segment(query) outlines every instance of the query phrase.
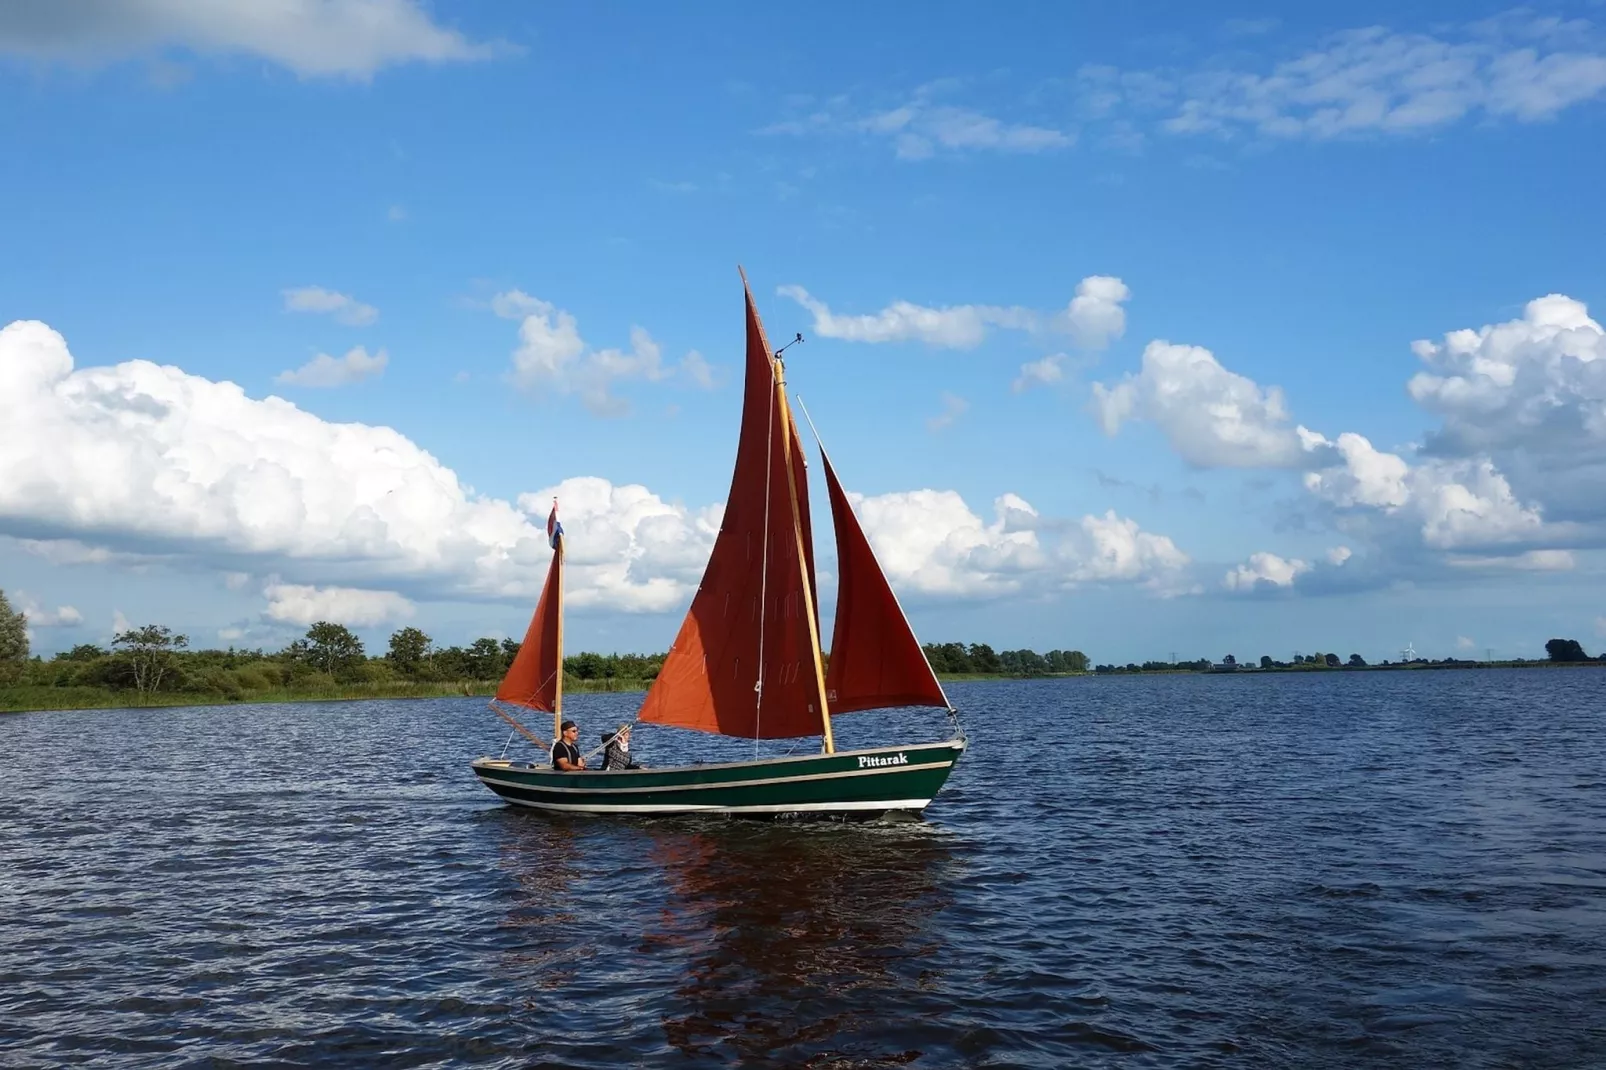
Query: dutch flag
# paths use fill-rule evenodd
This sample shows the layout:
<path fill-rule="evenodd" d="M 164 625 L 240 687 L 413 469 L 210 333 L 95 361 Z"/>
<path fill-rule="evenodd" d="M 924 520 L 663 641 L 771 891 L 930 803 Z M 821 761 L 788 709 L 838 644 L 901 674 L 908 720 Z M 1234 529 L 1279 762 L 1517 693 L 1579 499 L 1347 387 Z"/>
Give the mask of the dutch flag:
<path fill-rule="evenodd" d="M 563 528 L 557 517 L 557 502 L 555 498 L 553 506 L 548 518 L 546 527 L 551 547 L 556 549 L 563 534 Z"/>

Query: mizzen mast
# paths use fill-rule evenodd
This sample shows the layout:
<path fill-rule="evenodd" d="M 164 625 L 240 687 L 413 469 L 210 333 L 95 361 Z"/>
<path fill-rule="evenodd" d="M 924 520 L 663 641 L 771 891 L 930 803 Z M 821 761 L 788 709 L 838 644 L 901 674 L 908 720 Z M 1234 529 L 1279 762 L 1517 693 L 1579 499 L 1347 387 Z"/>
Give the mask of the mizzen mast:
<path fill-rule="evenodd" d="M 791 455 L 795 438 L 791 413 L 785 390 L 784 361 L 778 356 L 771 356 L 774 375 L 777 405 L 782 424 L 781 435 L 786 456 L 784 465 L 787 475 L 792 524 L 797 545 L 801 588 L 808 631 L 819 713 L 821 718 L 824 754 L 834 753 L 834 741 L 829 710 L 814 591 L 810 581 L 799 500 L 796 474 Z"/>

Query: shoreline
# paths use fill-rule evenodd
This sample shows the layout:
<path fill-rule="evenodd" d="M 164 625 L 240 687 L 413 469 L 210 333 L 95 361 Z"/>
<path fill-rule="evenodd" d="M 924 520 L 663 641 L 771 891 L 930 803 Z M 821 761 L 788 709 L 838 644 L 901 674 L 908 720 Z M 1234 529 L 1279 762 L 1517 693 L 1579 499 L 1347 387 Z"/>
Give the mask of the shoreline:
<path fill-rule="evenodd" d="M 304 689 L 266 691 L 257 694 L 230 696 L 219 693 L 180 692 L 159 694 L 144 702 L 130 702 L 131 693 L 97 688 L 38 686 L 0 686 L 0 714 L 85 710 L 134 710 L 204 706 L 238 706 L 442 698 L 493 698 L 497 681 L 468 681 L 451 683 L 332 684 Z M 1545 669 L 1606 668 L 1606 661 L 1560 662 L 1536 661 L 1421 663 L 1355 666 L 1284 666 L 1202 670 L 1191 668 L 1129 669 L 1122 667 L 1113 671 L 1024 675 L 1018 674 L 936 674 L 943 683 L 1073 679 L 1134 676 L 1221 676 L 1412 671 L 1442 671 L 1480 669 Z M 645 693 L 649 681 L 612 679 L 565 682 L 567 694 Z"/>

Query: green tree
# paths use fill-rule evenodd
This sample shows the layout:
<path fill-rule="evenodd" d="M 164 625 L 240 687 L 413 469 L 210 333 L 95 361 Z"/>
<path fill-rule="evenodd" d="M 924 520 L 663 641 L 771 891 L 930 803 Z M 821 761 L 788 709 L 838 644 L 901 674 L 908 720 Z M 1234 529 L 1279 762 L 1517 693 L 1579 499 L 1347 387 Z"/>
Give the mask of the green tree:
<path fill-rule="evenodd" d="M 498 642 L 493 638 L 483 637 L 471 644 L 466 652 L 469 671 L 473 679 L 482 680 L 499 676 L 502 664 L 502 656 Z"/>
<path fill-rule="evenodd" d="M 1337 668 L 1341 664 L 1339 656 L 1335 653 L 1326 653 L 1323 659 L 1326 665 L 1331 668 Z"/>
<path fill-rule="evenodd" d="M 581 680 L 599 679 L 603 676 L 604 665 L 602 656 L 592 652 L 583 652 L 565 659 L 565 672 L 574 677 Z"/>
<path fill-rule="evenodd" d="M 29 653 L 29 643 L 25 617 L 21 611 L 13 610 L 3 591 L 0 589 L 0 681 L 12 678 L 19 672 Z"/>
<path fill-rule="evenodd" d="M 1348 665 L 1355 668 L 1366 667 L 1367 663 L 1363 657 L 1357 653 L 1352 653 L 1349 658 Z"/>
<path fill-rule="evenodd" d="M 1546 643 L 1545 648 L 1550 660 L 1554 662 L 1581 662 L 1591 660 L 1576 639 L 1551 639 Z"/>
<path fill-rule="evenodd" d="M 318 671 L 337 676 L 347 674 L 364 660 L 363 645 L 358 637 L 343 625 L 325 621 L 317 621 L 309 628 L 300 651 L 301 658 Z"/>
<path fill-rule="evenodd" d="M 409 675 L 417 675 L 430 656 L 432 639 L 418 628 L 409 626 L 394 632 L 390 638 L 388 650 L 385 657 L 397 670 Z"/>
<path fill-rule="evenodd" d="M 996 674 L 1003 671 L 1002 662 L 994 650 L 988 644 L 971 644 L 968 651 L 969 659 L 973 667 L 972 671 L 977 673 Z"/>
<path fill-rule="evenodd" d="M 1274 665 L 1273 659 L 1270 656 L 1262 655 L 1259 661 L 1260 667 L 1263 669 L 1271 669 Z"/>
<path fill-rule="evenodd" d="M 114 636 L 113 646 L 118 647 L 128 662 L 128 668 L 141 701 L 160 689 L 162 681 L 173 670 L 175 653 L 187 648 L 188 640 L 185 635 L 173 633 L 169 627 L 161 625 L 148 625 L 125 631 Z"/>

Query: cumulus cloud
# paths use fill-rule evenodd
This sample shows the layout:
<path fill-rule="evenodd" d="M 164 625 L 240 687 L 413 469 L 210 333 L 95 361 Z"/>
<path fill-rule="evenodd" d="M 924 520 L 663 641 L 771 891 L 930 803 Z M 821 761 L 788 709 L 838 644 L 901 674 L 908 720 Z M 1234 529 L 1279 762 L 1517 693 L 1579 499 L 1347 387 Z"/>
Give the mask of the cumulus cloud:
<path fill-rule="evenodd" d="M 270 620 L 304 626 L 323 621 L 361 627 L 410 618 L 414 612 L 414 604 L 398 593 L 389 591 L 276 583 L 271 583 L 263 589 L 268 602 L 264 615 Z"/>
<path fill-rule="evenodd" d="M 565 603 L 578 608 L 621 608 L 644 612 L 666 612 L 684 602 L 699 582 L 719 529 L 724 506 L 714 505 L 695 510 L 667 502 L 641 485 L 615 485 L 599 477 L 575 477 L 519 498 L 520 509 L 543 520 L 555 499 L 566 530 L 577 534 L 565 542 L 566 564 L 570 580 Z"/>
<path fill-rule="evenodd" d="M 942 103 L 940 98 L 957 84 L 945 81 L 927 84 L 893 106 L 867 109 L 855 106 L 845 95 L 819 102 L 809 97 L 794 98 L 792 116 L 760 129 L 759 134 L 803 136 L 851 136 L 888 142 L 899 159 L 919 161 L 943 154 L 984 152 L 1035 154 L 1067 148 L 1075 142 L 1073 134 L 1054 127 L 1003 120 L 970 106 Z"/>
<path fill-rule="evenodd" d="M 777 293 L 796 301 L 812 314 L 814 334 L 824 337 L 871 344 L 916 341 L 940 348 L 969 349 L 982 344 L 991 328 L 1039 333 L 1049 332 L 1069 335 L 1079 347 L 1100 349 L 1125 331 L 1124 304 L 1131 292 L 1119 278 L 1091 275 L 1081 281 L 1066 308 L 1047 315 L 1025 307 L 969 304 L 939 307 L 923 306 L 899 299 L 875 314 L 841 315 L 797 284 L 779 287 Z"/>
<path fill-rule="evenodd" d="M 1299 559 L 1286 559 L 1270 552 L 1259 552 L 1251 555 L 1246 562 L 1235 567 L 1225 574 L 1223 584 L 1228 590 L 1245 593 L 1266 588 L 1290 588 L 1294 585 L 1296 577 L 1311 570 L 1313 565 Z"/>
<path fill-rule="evenodd" d="M 282 294 L 286 311 L 301 312 L 330 315 L 339 322 L 353 326 L 367 325 L 377 321 L 379 313 L 375 307 L 361 302 L 348 295 L 314 286 L 283 290 Z"/>
<path fill-rule="evenodd" d="M 1156 424 L 1182 458 L 1197 467 L 1293 467 L 1309 463 L 1309 445 L 1315 441 L 1303 427 L 1291 427 L 1283 394 L 1278 387 L 1262 388 L 1254 381 L 1225 369 L 1208 349 L 1156 340 L 1145 347 L 1140 371 L 1111 386 L 1093 385 L 1093 408 L 1106 434 L 1115 435 L 1124 422 L 1140 418 Z"/>
<path fill-rule="evenodd" d="M 1424 544 L 1435 549 L 1456 549 L 1531 541 L 1544 536 L 1563 537 L 1565 532 L 1547 529 L 1538 504 L 1519 502 L 1506 479 L 1488 459 L 1457 461 L 1432 460 L 1413 466 L 1395 454 L 1378 451 L 1360 434 L 1344 433 L 1335 444 L 1341 463 L 1304 474 L 1305 485 L 1313 495 L 1342 509 L 1371 508 L 1416 524 Z"/>
<path fill-rule="evenodd" d="M 401 63 L 467 61 L 489 58 L 505 47 L 471 42 L 458 32 L 438 25 L 417 0 L 283 0 L 273 3 L 243 3 L 218 0 L 81 0 L 54 2 L 0 4 L 0 53 L 37 61 L 101 62 L 178 46 L 205 54 L 239 54 L 256 56 L 285 67 L 303 77 L 346 77 L 364 80 L 385 67 Z"/>
<path fill-rule="evenodd" d="M 1098 349 L 1124 334 L 1126 322 L 1123 304 L 1131 297 L 1131 291 L 1119 278 L 1108 276 L 1088 276 L 1080 282 L 1070 303 L 1056 318 L 1056 327 L 1073 337 L 1079 346 L 1089 349 Z"/>
<path fill-rule="evenodd" d="M 0 330 L 0 472 L 0 531 L 61 559 L 103 563 L 122 553 L 181 554 L 225 570 L 279 574 L 282 584 L 404 590 L 427 597 L 530 599 L 538 592 L 550 553 L 540 521 L 505 500 L 473 495 L 436 459 L 392 428 L 327 422 L 280 398 L 252 399 L 239 387 L 143 361 L 76 370 L 64 339 L 41 322 L 20 321 Z M 625 610 L 660 610 L 669 600 L 648 559 L 631 558 L 593 605 Z M 703 521 L 672 506 L 662 510 L 693 526 Z M 654 527 L 651 546 L 674 542 L 670 534 Z M 693 581 L 674 580 L 676 592 L 688 596 Z M 648 495 L 644 488 L 619 488 L 626 497 Z"/>
<path fill-rule="evenodd" d="M 51 610 L 41 605 L 37 600 L 26 593 L 19 591 L 16 595 L 16 608 L 26 619 L 29 629 L 40 628 L 76 627 L 83 622 L 82 614 L 73 606 L 63 605 Z"/>
<path fill-rule="evenodd" d="M 640 327 L 630 328 L 631 350 L 591 349 L 581 337 L 574 315 L 516 289 L 493 296 L 491 306 L 498 316 L 519 321 L 519 344 L 512 356 L 512 379 L 518 387 L 531 393 L 552 392 L 577 395 L 590 411 L 601 416 L 621 416 L 629 411 L 628 403 L 611 392 L 616 384 L 629 380 L 661 381 L 677 374 L 703 389 L 713 386 L 712 370 L 700 353 L 692 351 L 676 366 L 665 365 L 660 346 Z"/>
<path fill-rule="evenodd" d="M 1407 384 L 1415 402 L 1442 419 L 1442 426 L 1428 436 L 1424 453 L 1449 458 L 1491 457 L 1521 495 L 1544 501 L 1548 514 L 1559 520 L 1598 523 L 1606 516 L 1606 368 L 1606 335 L 1583 303 L 1556 293 L 1529 302 L 1519 320 L 1447 333 L 1440 342 L 1419 341 L 1412 347 L 1426 367 Z"/>
<path fill-rule="evenodd" d="M 300 368 L 282 372 L 274 378 L 276 382 L 313 388 L 332 388 L 378 377 L 388 365 L 388 354 L 382 349 L 371 357 L 364 347 L 358 346 L 350 350 L 340 359 L 321 353 Z"/>
<path fill-rule="evenodd" d="M 1072 521 L 1044 518 L 1020 496 L 1005 493 L 994 501 L 994 518 L 990 523 L 972 511 L 956 491 L 924 490 L 869 496 L 849 494 L 882 565 L 899 590 L 936 598 L 992 597 L 1027 591 L 1044 594 L 1086 583 L 1131 583 L 1165 596 L 1190 590 L 1183 574 L 1190 560 L 1168 537 L 1143 531 L 1136 522 L 1109 512 Z"/>
<path fill-rule="evenodd" d="M 1541 121 L 1606 94 L 1606 48 L 1598 31 L 1582 20 L 1565 20 L 1518 11 L 1499 18 L 1425 33 L 1399 32 L 1378 26 L 1339 32 L 1297 57 L 1252 68 L 1222 66 L 1125 72 L 1112 67 L 1084 67 L 1080 73 L 1084 107 L 1091 115 L 1129 122 L 1137 116 L 1154 117 L 1165 131 L 1178 135 L 1252 136 L 1276 140 L 1421 135 L 1467 119 Z"/>

